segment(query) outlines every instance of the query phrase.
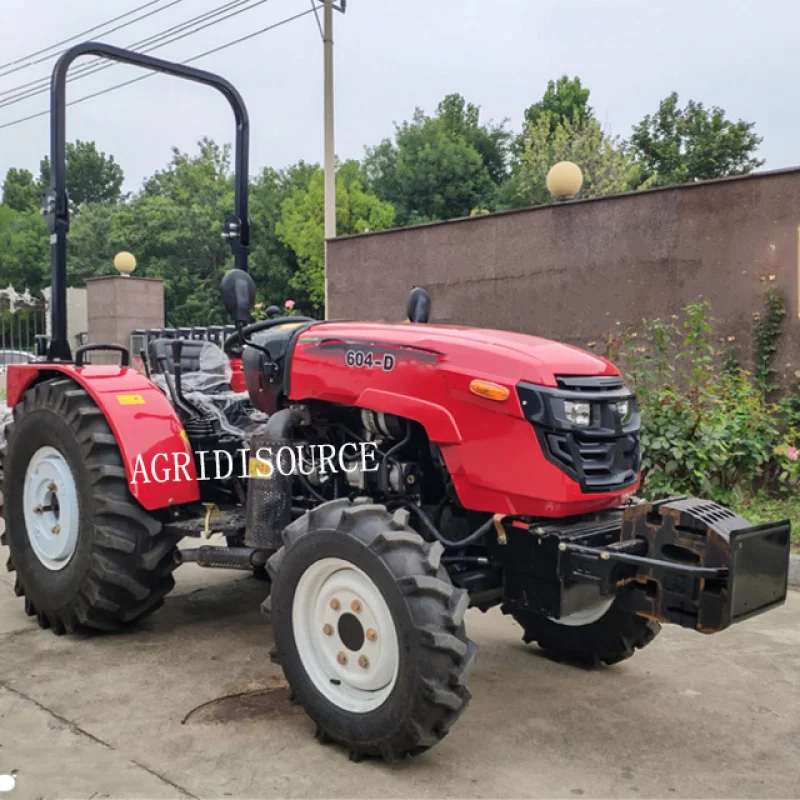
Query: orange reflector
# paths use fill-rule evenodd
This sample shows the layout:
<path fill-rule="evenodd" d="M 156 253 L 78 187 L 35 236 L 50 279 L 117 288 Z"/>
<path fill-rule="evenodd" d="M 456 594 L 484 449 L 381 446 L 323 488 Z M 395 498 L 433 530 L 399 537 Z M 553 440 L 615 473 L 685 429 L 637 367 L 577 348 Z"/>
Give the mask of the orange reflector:
<path fill-rule="evenodd" d="M 477 379 L 473 379 L 470 384 L 470 391 L 479 396 L 488 399 L 498 401 L 503 401 L 507 399 L 510 393 L 509 389 L 501 385 L 488 381 Z"/>

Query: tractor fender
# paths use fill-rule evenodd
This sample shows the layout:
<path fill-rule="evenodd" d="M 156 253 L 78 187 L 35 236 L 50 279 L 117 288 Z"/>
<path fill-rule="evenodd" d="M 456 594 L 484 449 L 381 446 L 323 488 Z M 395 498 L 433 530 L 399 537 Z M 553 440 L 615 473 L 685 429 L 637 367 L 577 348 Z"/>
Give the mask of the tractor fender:
<path fill-rule="evenodd" d="M 79 368 L 72 364 L 53 362 L 9 365 L 7 379 L 7 403 L 11 408 L 18 403 L 25 391 L 36 383 L 62 375 L 72 380 L 88 393 L 107 419 L 121 454 L 132 495 L 148 511 L 199 501 L 200 496 L 193 456 L 188 438 L 174 409 L 160 389 L 142 374 L 133 369 L 114 366 L 87 366 Z"/>
<path fill-rule="evenodd" d="M 422 425 L 431 441 L 440 445 L 461 443 L 462 438 L 454 418 L 446 408 L 437 404 L 417 398 L 372 388 L 366 388 L 359 396 L 356 402 L 357 406 L 414 420 Z"/>

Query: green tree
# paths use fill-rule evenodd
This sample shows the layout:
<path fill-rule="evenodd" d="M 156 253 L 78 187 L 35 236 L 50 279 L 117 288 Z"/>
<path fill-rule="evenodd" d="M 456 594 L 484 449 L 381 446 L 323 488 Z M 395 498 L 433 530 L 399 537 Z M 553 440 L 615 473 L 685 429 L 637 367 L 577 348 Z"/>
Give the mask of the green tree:
<path fill-rule="evenodd" d="M 73 219 L 70 235 L 69 282 L 81 286 L 87 277 L 113 273 L 112 259 L 119 250 L 128 249 L 137 256 L 137 276 L 162 278 L 165 282 L 166 321 L 172 326 L 222 324 L 228 320 L 219 298 L 219 280 L 233 264 L 229 247 L 221 237 L 225 216 L 233 212 L 234 191 L 229 150 L 208 139 L 200 141 L 198 152 L 191 155 L 175 150 L 169 165 L 146 180 L 141 191 L 120 204 L 86 203 Z M 295 252 L 276 236 L 283 201 L 294 191 L 305 189 L 318 166 L 301 163 L 281 171 L 266 169 L 251 182 L 250 197 L 251 246 L 250 269 L 257 286 L 257 301 L 281 304 L 289 297 L 297 300 L 299 308 L 312 308 L 309 298 L 289 284 L 298 267 Z"/>
<path fill-rule="evenodd" d="M 83 286 L 87 278 L 103 275 L 114 275 L 113 257 L 122 250 L 129 249 L 128 243 L 115 237 L 115 216 L 122 210 L 122 206 L 99 203 L 86 203 L 71 221 L 69 236 L 67 280 L 70 286 Z M 141 265 L 137 271 L 137 275 L 142 275 Z"/>
<path fill-rule="evenodd" d="M 455 136 L 462 136 L 480 155 L 490 177 L 496 185 L 500 185 L 507 176 L 509 151 L 512 135 L 506 128 L 507 119 L 499 124 L 492 123 L 480 124 L 480 107 L 466 101 L 460 94 L 448 94 L 437 108 L 436 116 L 448 132 Z"/>
<path fill-rule="evenodd" d="M 257 301 L 267 306 L 274 304 L 282 307 L 287 298 L 295 300 L 298 311 L 311 311 L 313 306 L 307 293 L 292 286 L 291 279 L 299 268 L 296 253 L 277 235 L 277 227 L 280 222 L 283 202 L 296 190 L 307 190 L 312 177 L 318 170 L 317 165 L 300 162 L 288 169 L 280 170 L 265 168 L 259 176 L 251 182 L 250 192 L 251 250 L 250 271 L 257 286 Z"/>
<path fill-rule="evenodd" d="M 282 217 L 277 226 L 278 237 L 296 254 L 299 267 L 291 279 L 291 286 L 309 297 L 316 310 L 322 310 L 325 301 L 324 267 L 325 242 L 324 235 L 324 174 L 318 166 L 306 187 L 296 187 L 282 204 Z M 388 229 L 394 224 L 395 212 L 391 204 L 382 201 L 365 189 L 363 171 L 358 162 L 348 161 L 338 169 L 336 181 L 337 235 L 343 235 Z"/>
<path fill-rule="evenodd" d="M 0 208 L 0 286 L 4 287 L 10 284 L 20 292 L 26 288 L 37 295 L 49 282 L 49 269 L 50 263 L 48 237 L 45 221 L 38 210 L 17 211 L 4 203 Z"/>
<path fill-rule="evenodd" d="M 565 122 L 576 124 L 594 118 L 593 109 L 588 104 L 590 93 L 588 88 L 583 87 L 579 77 L 570 78 L 565 74 L 556 81 L 550 80 L 541 100 L 528 107 L 524 112 L 525 130 L 532 124 L 537 124 L 543 118 L 547 119 L 549 130 L 549 138 L 553 137 L 558 126 Z"/>
<path fill-rule="evenodd" d="M 468 103 L 458 94 L 445 97 L 432 118 L 417 109 L 412 119 L 397 126 L 394 141 L 387 139 L 375 147 L 368 148 L 364 162 L 368 186 L 381 200 L 391 203 L 396 209 L 398 225 L 468 216 L 475 207 L 494 207 L 494 195 L 506 176 L 510 135 L 505 129 L 505 122 L 499 125 L 480 124 L 478 107 Z"/>
<path fill-rule="evenodd" d="M 189 155 L 174 149 L 170 164 L 145 181 L 143 189 L 127 202 L 114 205 L 92 203 L 85 205 L 74 219 L 70 236 L 70 272 L 75 282 L 96 274 L 113 274 L 112 258 L 122 248 L 137 255 L 137 276 L 164 279 L 167 323 L 172 326 L 221 324 L 228 320 L 220 301 L 219 282 L 224 272 L 232 266 L 230 248 L 222 237 L 225 216 L 233 212 L 233 184 L 230 168 L 230 150 L 204 138 L 199 144 L 199 153 Z"/>
<path fill-rule="evenodd" d="M 763 160 L 757 159 L 754 155 L 763 139 L 754 132 L 755 124 L 740 120 L 735 122 L 726 119 L 724 110 L 717 107 L 705 108 L 703 104 L 689 101 L 684 108 L 680 108 L 678 94 L 674 92 L 662 101 L 655 115 L 647 115 L 634 129 L 631 142 L 647 177 L 653 176 L 656 185 L 665 186 L 747 173 L 763 165 Z"/>
<path fill-rule="evenodd" d="M 652 184 L 652 180 L 646 180 L 629 146 L 618 138 L 604 133 L 598 121 L 590 116 L 574 122 L 564 118 L 552 129 L 550 117 L 543 115 L 529 125 L 511 178 L 504 188 L 502 200 L 509 207 L 547 203 L 553 201 L 546 187 L 546 174 L 555 163 L 566 160 L 576 163 L 583 172 L 582 197 L 588 198 L 620 193 L 628 190 L 646 188 Z"/>
<path fill-rule="evenodd" d="M 16 211 L 25 211 L 40 208 L 41 192 L 31 172 L 25 169 L 9 168 L 3 186 L 2 203 Z"/>
<path fill-rule="evenodd" d="M 124 172 L 114 159 L 113 155 L 109 156 L 97 150 L 95 143 L 79 141 L 66 144 L 67 187 L 71 203 L 75 207 L 79 207 L 86 203 L 100 202 L 115 203 L 121 199 L 121 190 L 124 179 Z M 40 170 L 40 182 L 43 187 L 50 184 L 50 162 L 48 156 L 41 161 Z"/>

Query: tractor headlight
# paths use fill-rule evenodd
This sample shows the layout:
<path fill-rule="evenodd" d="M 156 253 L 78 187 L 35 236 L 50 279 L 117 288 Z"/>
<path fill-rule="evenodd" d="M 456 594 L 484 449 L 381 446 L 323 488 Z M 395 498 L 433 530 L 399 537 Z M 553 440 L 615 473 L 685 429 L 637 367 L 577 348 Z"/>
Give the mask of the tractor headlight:
<path fill-rule="evenodd" d="M 619 419 L 620 423 L 624 425 L 628 424 L 631 420 L 633 413 L 633 404 L 631 399 L 626 399 L 616 403 L 612 406 Z"/>
<path fill-rule="evenodd" d="M 589 426 L 591 423 L 591 404 L 587 402 L 565 400 L 564 405 L 565 417 L 572 424 L 578 426 Z"/>

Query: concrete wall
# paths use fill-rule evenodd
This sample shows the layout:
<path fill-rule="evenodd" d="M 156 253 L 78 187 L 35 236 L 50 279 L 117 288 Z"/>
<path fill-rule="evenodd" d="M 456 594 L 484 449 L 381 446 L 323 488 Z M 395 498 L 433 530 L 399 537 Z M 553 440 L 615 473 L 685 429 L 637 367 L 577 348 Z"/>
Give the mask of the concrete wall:
<path fill-rule="evenodd" d="M 73 350 L 80 345 L 82 334 L 87 334 L 88 328 L 87 289 L 78 287 L 67 287 L 67 333 L 70 346 Z M 50 304 L 51 288 L 47 287 L 43 292 L 46 305 L 46 332 L 48 336 L 52 335 L 51 327 Z"/>
<path fill-rule="evenodd" d="M 329 277 L 331 316 L 341 318 L 404 319 L 407 294 L 414 285 L 425 286 L 433 296 L 433 321 L 448 324 L 471 324 L 533 333 L 584 347 L 606 332 L 640 320 L 678 313 L 682 306 L 701 297 L 711 300 L 719 338 L 735 337 L 743 357 L 750 357 L 753 313 L 762 310 L 764 284 L 778 284 L 788 300 L 788 321 L 776 364 L 787 376 L 800 368 L 800 332 L 798 324 L 798 273 L 800 269 L 800 168 L 595 200 L 579 201 L 333 240 L 330 244 Z"/>

